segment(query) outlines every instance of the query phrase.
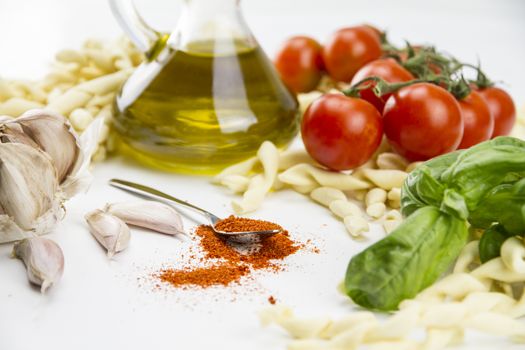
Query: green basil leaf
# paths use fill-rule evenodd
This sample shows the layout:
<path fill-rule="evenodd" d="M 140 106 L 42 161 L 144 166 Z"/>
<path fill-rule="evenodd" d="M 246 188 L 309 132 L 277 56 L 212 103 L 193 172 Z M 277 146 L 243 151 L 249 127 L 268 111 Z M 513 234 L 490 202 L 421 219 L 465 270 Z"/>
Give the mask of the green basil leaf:
<path fill-rule="evenodd" d="M 460 153 L 455 162 L 445 171 L 441 175 L 441 182 L 448 188 L 454 189 L 458 193 L 462 195 L 469 211 L 474 210 L 482 199 L 488 193 L 496 186 L 506 182 L 514 182 L 525 177 L 525 142 L 511 137 L 499 137 L 492 140 L 481 143 Z"/>
<path fill-rule="evenodd" d="M 498 222 L 508 232 L 518 235 L 525 233 L 525 178 L 513 184 L 503 184 L 495 187 L 482 199 L 474 211 L 470 213 L 469 220 L 470 224 L 477 228 L 488 229 L 493 223 Z"/>
<path fill-rule="evenodd" d="M 401 201 L 402 213 L 405 217 L 411 215 L 415 210 L 428 205 L 433 205 L 439 207 L 443 196 L 445 187 L 439 181 L 441 174 L 456 160 L 460 153 L 460 150 L 452 153 L 446 154 L 432 159 L 422 164 L 410 173 L 404 183 L 402 188 Z"/>
<path fill-rule="evenodd" d="M 345 289 L 347 293 L 357 304 L 370 309 L 385 310 L 394 310 L 402 300 L 413 297 L 422 290 L 434 282 L 446 271 L 457 256 L 465 244 L 468 236 L 466 222 L 448 214 L 442 212 L 437 208 L 428 206 L 419 209 L 410 216 L 395 230 L 388 236 L 352 258 L 347 269 L 345 281 Z"/>
<path fill-rule="evenodd" d="M 500 256 L 501 247 L 506 240 L 515 235 L 508 232 L 504 229 L 502 225 L 496 224 L 485 230 L 482 236 L 479 243 L 479 253 L 481 262 L 484 263 L 492 259 Z"/>

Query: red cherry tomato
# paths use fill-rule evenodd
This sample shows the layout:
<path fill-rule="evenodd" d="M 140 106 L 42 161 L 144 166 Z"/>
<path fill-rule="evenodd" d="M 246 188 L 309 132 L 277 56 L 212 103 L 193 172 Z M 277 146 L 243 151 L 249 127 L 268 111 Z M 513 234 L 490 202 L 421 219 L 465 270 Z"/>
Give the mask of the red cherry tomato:
<path fill-rule="evenodd" d="M 382 53 L 380 41 L 377 35 L 369 28 L 361 26 L 341 29 L 334 33 L 323 48 L 323 59 L 326 69 L 331 77 L 338 81 L 350 82 L 355 73 L 363 66 L 367 63 L 379 58 Z"/>
<path fill-rule="evenodd" d="M 479 92 L 486 102 L 494 118 L 494 130 L 491 137 L 493 138 L 499 136 L 509 135 L 514 125 L 516 118 L 516 108 L 512 99 L 508 93 L 497 87 L 489 87 L 479 90 Z"/>
<path fill-rule="evenodd" d="M 301 128 L 303 141 L 307 151 L 317 162 L 333 170 L 344 170 L 353 169 L 363 164 L 370 159 L 380 144 L 382 137 L 382 123 L 380 114 L 371 104 L 361 99 L 348 97 L 338 94 L 326 94 L 313 102 L 306 111 L 303 117 Z"/>
<path fill-rule="evenodd" d="M 399 64 L 393 58 L 388 58 L 386 59 L 381 59 L 370 62 L 360 69 L 355 75 L 352 80 L 351 85 L 353 85 L 366 78 L 374 76 L 381 78 L 390 83 L 405 82 L 415 79 L 413 75 Z M 376 96 L 372 90 L 376 83 L 372 82 L 363 86 L 369 86 L 369 88 L 360 91 L 360 97 L 374 105 L 381 114 L 383 110 L 384 105 L 391 94 L 387 94 L 380 97 Z"/>
<path fill-rule="evenodd" d="M 427 83 L 416 83 L 416 84 L 405 87 L 396 92 L 388 99 L 383 112 L 383 119 L 385 134 L 394 150 L 411 161 L 421 161 L 456 150 L 462 138 L 463 132 L 463 120 L 459 105 L 454 96 L 441 87 Z"/>
<path fill-rule="evenodd" d="M 490 139 L 494 129 L 494 119 L 490 110 L 487 104 L 481 95 L 477 92 L 473 90 L 467 97 L 459 101 L 460 106 L 463 118 L 464 130 L 463 137 L 458 149 L 463 149 L 468 148 L 482 142 Z"/>
<path fill-rule="evenodd" d="M 379 39 L 381 40 L 382 34 L 383 36 L 383 31 L 382 31 L 375 26 L 370 24 L 364 24 L 361 26 L 367 28 L 376 34 Z"/>
<path fill-rule="evenodd" d="M 275 59 L 275 66 L 285 84 L 294 92 L 308 92 L 316 88 L 322 76 L 323 66 L 322 57 L 321 53 L 322 49 L 321 45 L 314 39 L 304 36 L 295 36 L 284 42 L 281 48 L 278 52 Z"/>

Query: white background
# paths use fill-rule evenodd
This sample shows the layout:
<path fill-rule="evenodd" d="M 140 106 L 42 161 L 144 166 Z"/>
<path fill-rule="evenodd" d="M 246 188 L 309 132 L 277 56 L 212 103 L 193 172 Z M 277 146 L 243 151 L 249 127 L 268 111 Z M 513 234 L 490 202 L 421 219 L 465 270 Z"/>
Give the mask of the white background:
<path fill-rule="evenodd" d="M 287 271 L 278 275 L 260 273 L 251 288 L 218 289 L 198 292 L 185 292 L 166 288 L 155 292 L 150 282 L 141 280 L 164 264 L 177 264 L 190 244 L 188 239 L 181 240 L 134 229 L 130 248 L 111 261 L 106 259 L 102 250 L 88 232 L 82 217 L 88 211 L 111 201 L 128 200 L 129 196 L 105 185 L 109 177 L 120 177 L 145 183 L 199 204 L 223 217 L 230 213 L 228 192 L 209 184 L 208 179 L 159 173 L 138 168 L 119 159 L 95 167 L 96 179 L 89 193 L 75 198 L 67 204 L 68 216 L 51 235 L 63 248 L 66 260 L 65 272 L 61 283 L 44 295 L 29 286 L 22 263 L 9 258 L 11 245 L 0 246 L 0 350 L 53 349 L 200 349 L 210 348 L 249 349 L 283 349 L 287 336 L 275 329 L 261 329 L 255 312 L 268 305 L 266 299 L 271 295 L 305 315 L 340 315 L 353 309 L 347 299 L 337 294 L 334 287 L 342 278 L 349 258 L 382 235 L 377 228 L 369 241 L 357 242 L 349 239 L 340 223 L 322 208 L 292 192 L 279 192 L 271 195 L 256 216 L 278 222 L 290 230 L 293 236 L 302 240 L 312 238 L 321 249 L 321 254 L 300 253 L 287 260 Z M 475 62 L 480 58 L 488 74 L 495 79 L 504 81 L 519 105 L 525 103 L 525 21 L 525 1 L 458 1 L 431 1 L 244 0 L 243 5 L 247 20 L 262 46 L 271 54 L 285 37 L 295 34 L 308 34 L 323 40 L 334 30 L 342 26 L 368 22 L 388 29 L 392 39 L 399 44 L 404 38 L 416 43 L 432 43 L 464 60 Z M 0 77 L 35 79 L 43 75 L 55 52 L 64 47 L 76 48 L 86 37 L 114 38 L 121 34 L 104 0 L 0 0 Z M 148 20 L 167 31 L 175 23 L 180 4 L 175 0 L 139 0 L 138 5 Z M 497 339 L 469 334 L 469 349 L 520 348 Z M 191 228 L 196 223 L 186 219 L 186 227 Z"/>

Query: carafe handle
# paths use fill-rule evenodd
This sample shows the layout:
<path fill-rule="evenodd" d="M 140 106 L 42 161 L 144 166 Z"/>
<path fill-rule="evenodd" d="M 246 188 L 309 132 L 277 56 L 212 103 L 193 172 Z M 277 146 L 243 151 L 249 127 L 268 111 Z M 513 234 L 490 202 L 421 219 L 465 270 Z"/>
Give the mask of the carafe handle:
<path fill-rule="evenodd" d="M 147 24 L 140 15 L 137 10 L 133 1 L 134 0 L 108 0 L 113 14 L 121 27 L 129 38 L 137 47 L 141 51 L 147 55 L 151 52 L 155 44 L 162 35 Z"/>

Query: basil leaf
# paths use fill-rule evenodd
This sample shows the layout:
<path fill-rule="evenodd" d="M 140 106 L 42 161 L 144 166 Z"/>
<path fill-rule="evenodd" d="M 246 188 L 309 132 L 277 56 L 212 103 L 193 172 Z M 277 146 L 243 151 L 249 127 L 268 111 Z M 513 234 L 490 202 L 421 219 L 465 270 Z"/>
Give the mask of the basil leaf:
<path fill-rule="evenodd" d="M 402 300 L 413 297 L 422 290 L 434 282 L 447 270 L 467 241 L 468 233 L 465 221 L 442 212 L 437 208 L 428 206 L 419 209 L 410 216 L 395 230 L 388 236 L 352 258 L 347 269 L 345 281 L 345 289 L 347 293 L 357 304 L 370 309 L 385 310 L 394 310 Z"/>
<path fill-rule="evenodd" d="M 525 178 L 513 184 L 503 184 L 495 187 L 482 199 L 474 211 L 470 213 L 469 221 L 473 227 L 486 229 L 489 228 L 493 223 L 498 222 L 508 232 L 513 234 L 520 235 L 525 232 Z"/>
<path fill-rule="evenodd" d="M 432 159 L 424 163 L 411 172 L 404 183 L 402 189 L 401 200 L 403 216 L 410 216 L 416 209 L 429 205 L 433 205 L 439 207 L 444 193 L 445 187 L 439 181 L 441 175 L 457 158 L 461 151 L 456 151 Z"/>
<path fill-rule="evenodd" d="M 501 247 L 506 240 L 514 235 L 507 232 L 501 225 L 497 224 L 487 229 L 483 234 L 480 240 L 479 245 L 479 253 L 481 262 L 484 263 L 492 259 L 500 256 Z"/>
<path fill-rule="evenodd" d="M 469 211 L 474 210 L 484 196 L 491 191 L 494 187 L 506 182 L 514 182 L 525 177 L 525 142 L 511 137 L 499 137 L 492 140 L 481 143 L 460 153 L 456 160 L 447 170 L 442 173 L 440 181 L 448 188 L 450 188 L 462 195 Z"/>

